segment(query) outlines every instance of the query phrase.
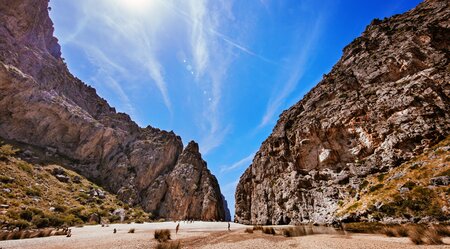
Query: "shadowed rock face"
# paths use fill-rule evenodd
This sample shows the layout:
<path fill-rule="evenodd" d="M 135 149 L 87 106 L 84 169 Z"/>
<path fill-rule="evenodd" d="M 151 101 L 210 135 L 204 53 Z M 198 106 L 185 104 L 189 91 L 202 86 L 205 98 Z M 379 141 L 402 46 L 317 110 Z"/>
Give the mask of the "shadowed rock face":
<path fill-rule="evenodd" d="M 359 189 L 363 178 L 374 173 L 387 171 L 410 159 L 449 134 L 450 128 L 450 56 L 450 11 L 447 0 L 423 2 L 412 11 L 383 20 L 374 20 L 364 33 L 345 48 L 342 57 L 329 74 L 300 101 L 281 115 L 272 133 L 262 145 L 250 166 L 241 177 L 237 187 L 235 220 L 241 223 L 279 224 L 307 222 L 329 223 L 336 219 L 336 211 L 340 200 L 354 198 L 355 189 Z"/>
<path fill-rule="evenodd" d="M 152 127 L 140 128 L 126 114 L 118 113 L 103 99 L 97 95 L 95 90 L 71 75 L 61 57 L 60 47 L 53 33 L 53 24 L 48 15 L 48 0 L 6 0 L 0 2 L 0 137 L 41 148 L 47 152 L 48 159 L 64 159 L 67 166 L 102 185 L 130 204 L 140 204 L 146 210 L 164 217 L 223 220 L 225 216 L 220 190 L 216 179 L 208 170 L 198 151 L 198 146 L 192 141 L 184 151 L 181 138 L 172 132 L 167 132 Z M 179 186 L 187 186 L 187 180 L 195 181 L 199 188 L 192 191 L 177 193 Z M 175 205 L 190 206 L 188 211 L 178 212 Z M 189 175 L 184 175 L 183 166 L 189 169 Z M 174 199 L 175 195 L 184 199 Z"/>

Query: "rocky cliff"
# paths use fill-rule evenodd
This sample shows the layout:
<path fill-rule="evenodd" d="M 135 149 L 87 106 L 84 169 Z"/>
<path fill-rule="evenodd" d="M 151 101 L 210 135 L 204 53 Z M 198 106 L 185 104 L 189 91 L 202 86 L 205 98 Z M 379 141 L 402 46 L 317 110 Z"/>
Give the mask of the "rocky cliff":
<path fill-rule="evenodd" d="M 224 209 L 220 189 L 214 176 L 208 171 L 195 143 L 190 143 L 184 151 L 181 138 L 172 132 L 163 131 L 152 127 L 140 128 L 126 114 L 118 113 L 103 99 L 97 95 L 95 89 L 86 85 L 69 72 L 62 58 L 57 39 L 53 35 L 53 24 L 48 15 L 48 0 L 5 0 L 0 3 L 0 136 L 8 141 L 12 141 L 42 149 L 46 153 L 39 159 L 64 161 L 65 165 L 117 194 L 119 198 L 133 205 L 139 204 L 146 210 L 162 217 L 214 220 L 224 219 Z M 178 212 L 178 205 L 190 209 Z M 196 183 L 197 189 L 186 189 L 195 186 L 190 183 Z"/>
<path fill-rule="evenodd" d="M 330 223 L 337 219 L 345 219 L 350 217 L 338 217 L 338 209 L 346 205 L 349 200 L 358 200 L 366 178 L 386 173 L 417 156 L 450 134 L 450 10 L 448 0 L 428 0 L 407 13 L 382 20 L 375 19 L 362 34 L 344 49 L 342 57 L 329 73 L 301 101 L 282 113 L 272 133 L 262 145 L 250 166 L 241 177 L 236 192 L 236 209 L 235 220 L 241 223 L 276 224 L 301 223 Z M 449 216 L 448 206 L 443 208 L 436 219 Z M 450 168 L 448 160 L 443 159 L 439 166 L 442 170 Z M 367 218 L 367 214 L 352 214 L 353 221 Z M 380 210 L 381 219 L 387 219 L 394 214 Z M 378 207 L 383 206 L 383 200 L 379 200 Z M 401 219 L 421 218 L 405 216 Z M 407 197 L 399 195 L 400 200 Z"/>

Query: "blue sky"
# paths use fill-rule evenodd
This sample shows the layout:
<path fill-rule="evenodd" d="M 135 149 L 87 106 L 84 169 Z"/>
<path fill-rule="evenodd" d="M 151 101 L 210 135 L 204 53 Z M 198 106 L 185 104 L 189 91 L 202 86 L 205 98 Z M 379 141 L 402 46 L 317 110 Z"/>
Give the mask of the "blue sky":
<path fill-rule="evenodd" d="M 208 166 L 217 177 L 230 209 L 234 214 L 234 192 L 239 177 L 250 164 L 254 154 L 271 131 L 280 113 L 301 99 L 306 92 L 319 82 L 323 74 L 328 72 L 341 56 L 343 47 L 360 35 L 373 18 L 382 18 L 409 10 L 421 1 L 415 0 L 288 0 L 284 1 L 268 0 L 213 0 L 209 1 L 197 0 L 51 0 L 51 16 L 55 24 L 55 35 L 59 38 L 64 58 L 73 74 L 88 84 L 96 88 L 98 93 L 120 112 L 125 112 L 142 127 L 149 125 L 167 130 L 172 130 L 181 136 L 185 145 L 191 140 L 197 141 Z"/>

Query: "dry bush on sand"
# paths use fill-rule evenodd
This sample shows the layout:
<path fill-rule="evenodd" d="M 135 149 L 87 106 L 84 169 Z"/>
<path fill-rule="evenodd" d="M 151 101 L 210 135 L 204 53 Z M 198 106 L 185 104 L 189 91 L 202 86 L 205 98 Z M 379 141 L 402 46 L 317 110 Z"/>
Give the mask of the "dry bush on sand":
<path fill-rule="evenodd" d="M 438 245 L 443 244 L 442 237 L 440 236 L 435 228 L 431 227 L 425 229 L 421 227 L 412 227 L 408 232 L 409 237 L 412 242 L 417 245 L 425 244 L 428 245 Z"/>
<path fill-rule="evenodd" d="M 291 227 L 283 229 L 282 232 L 285 237 L 296 237 L 303 236 L 307 235 L 307 232 L 303 226 L 298 226 L 294 227 Z"/>
<path fill-rule="evenodd" d="M 450 228 L 449 226 L 441 225 L 434 225 L 433 227 L 439 235 L 443 236 L 444 237 L 450 237 Z"/>
<path fill-rule="evenodd" d="M 132 229 L 129 229 L 128 233 L 134 233 L 135 232 L 135 228 L 130 228 Z"/>
<path fill-rule="evenodd" d="M 275 235 L 276 234 L 274 228 L 272 227 L 263 227 L 262 232 L 266 234 L 268 234 Z"/>
<path fill-rule="evenodd" d="M 259 225 L 255 225 L 254 227 L 253 225 L 253 229 L 254 231 L 261 230 L 262 231 L 263 230 L 263 226 Z"/>
<path fill-rule="evenodd" d="M 170 230 L 166 229 L 162 229 L 164 230 L 155 230 L 154 234 L 154 238 L 160 242 L 165 242 L 171 239 L 171 234 Z"/>
<path fill-rule="evenodd" d="M 245 233 L 253 233 L 254 229 L 252 228 L 246 228 L 245 231 Z"/>

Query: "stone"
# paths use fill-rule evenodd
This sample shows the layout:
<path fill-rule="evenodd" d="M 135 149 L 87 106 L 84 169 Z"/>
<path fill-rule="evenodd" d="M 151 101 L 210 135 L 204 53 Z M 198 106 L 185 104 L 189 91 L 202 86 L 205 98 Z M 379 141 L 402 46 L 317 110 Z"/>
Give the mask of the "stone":
<path fill-rule="evenodd" d="M 57 175 L 61 175 L 66 176 L 67 175 L 65 170 L 61 168 L 57 167 L 55 168 L 53 168 L 52 173 L 55 177 Z"/>
<path fill-rule="evenodd" d="M 399 190 L 400 194 L 401 192 L 402 194 L 410 191 L 410 189 L 406 187 L 401 187 Z"/>
<path fill-rule="evenodd" d="M 236 188 L 235 221 L 245 224 L 292 224 L 309 223 L 330 224 L 339 219 L 353 221 L 365 219 L 362 213 L 348 214 L 344 217 L 338 216 L 339 202 L 355 198 L 354 184 L 372 175 L 387 172 L 412 159 L 450 135 L 450 77 L 449 64 L 450 10 L 448 0 L 430 0 L 421 2 L 414 10 L 369 25 L 361 36 L 344 48 L 342 57 L 332 69 L 303 99 L 282 113 L 270 136 L 262 144 L 251 164 L 242 175 Z M 443 178 L 435 179 L 434 184 L 443 184 Z M 396 217 L 387 217 L 389 221 L 397 222 Z M 343 171 L 348 172 L 345 178 L 341 178 Z M 314 172 L 328 172 L 318 174 Z"/>
<path fill-rule="evenodd" d="M 75 183 L 81 183 L 81 177 L 76 175 L 77 176 L 72 177 L 72 182 Z"/>
<path fill-rule="evenodd" d="M 123 201 L 131 205 L 140 205 L 144 210 L 165 218 L 173 218 L 188 215 L 193 219 L 223 220 L 225 216 L 225 209 L 217 180 L 206 168 L 206 164 L 199 154 L 193 154 L 189 162 L 183 162 L 182 158 L 186 158 L 181 138 L 172 131 L 166 131 L 150 126 L 143 128 L 138 126 L 127 114 L 119 113 L 102 98 L 98 96 L 95 89 L 87 85 L 71 74 L 61 55 L 61 48 L 53 34 L 54 28 L 48 12 L 48 1 L 36 0 L 0 1 L 0 138 L 19 142 L 31 148 L 44 149 L 45 154 L 33 160 L 43 164 L 49 161 L 57 161 L 115 194 Z M 55 173 L 61 180 L 66 181 L 61 175 L 66 175 L 55 169 Z M 192 172 L 183 172 L 182 165 L 192 168 Z M 187 198 L 174 201 L 173 196 L 182 196 Z M 177 193 L 180 187 L 189 187 L 182 192 Z M 178 211 L 177 204 L 187 209 Z M 194 176 L 198 181 L 191 185 Z"/>
<path fill-rule="evenodd" d="M 449 186 L 450 184 L 450 176 L 437 176 L 439 177 L 435 177 L 431 178 L 430 183 L 431 185 L 436 186 Z"/>
<path fill-rule="evenodd" d="M 114 210 L 112 214 L 120 217 L 120 221 L 123 222 L 125 218 L 126 212 L 124 209 L 117 209 L 115 210 Z"/>
<path fill-rule="evenodd" d="M 70 177 L 66 176 L 67 175 L 58 174 L 54 176 L 59 180 L 59 181 L 67 183 L 68 181 L 69 183 Z"/>
<path fill-rule="evenodd" d="M 90 215 L 88 222 L 91 223 L 99 224 L 101 220 L 100 221 L 100 216 L 96 213 L 94 213 Z"/>

